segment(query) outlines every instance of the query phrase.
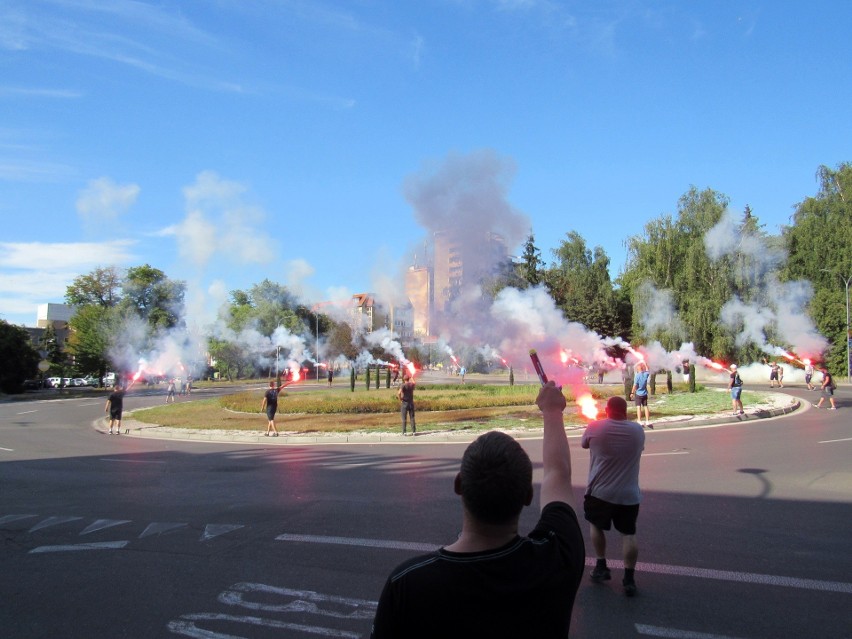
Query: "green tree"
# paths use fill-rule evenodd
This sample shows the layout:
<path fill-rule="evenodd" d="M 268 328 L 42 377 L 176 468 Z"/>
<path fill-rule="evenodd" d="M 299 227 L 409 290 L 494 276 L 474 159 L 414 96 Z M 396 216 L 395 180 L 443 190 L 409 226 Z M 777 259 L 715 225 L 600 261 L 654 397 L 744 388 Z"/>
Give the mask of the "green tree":
<path fill-rule="evenodd" d="M 541 257 L 541 253 L 535 243 L 534 235 L 531 231 L 524 245 L 524 249 L 521 258 L 521 263 L 519 267 L 521 277 L 531 286 L 537 286 L 542 280 L 542 272 L 545 265 Z"/>
<path fill-rule="evenodd" d="M 602 247 L 596 247 L 593 251 L 587 248 L 585 241 L 577 232 L 571 231 L 554 251 L 555 262 L 545 271 L 544 280 L 555 302 L 568 320 L 577 322 L 602 335 L 616 336 L 625 334 L 627 328 L 623 323 L 625 312 L 623 298 L 617 293 L 609 276 L 609 259 Z"/>
<path fill-rule="evenodd" d="M 132 309 L 139 318 L 143 319 L 154 332 L 164 329 L 172 328 L 178 325 L 182 312 L 186 283 L 169 279 L 164 272 L 146 264 L 142 266 L 128 268 L 123 285 L 124 296 L 121 303 L 126 310 Z"/>
<path fill-rule="evenodd" d="M 117 314 L 113 308 L 96 304 L 88 304 L 78 308 L 69 323 L 71 333 L 67 342 L 67 348 L 74 357 L 78 370 L 84 373 L 96 373 L 99 379 L 103 378 L 107 371 L 109 364 L 107 357 L 110 346 L 117 331 Z"/>
<path fill-rule="evenodd" d="M 831 346 L 825 357 L 829 370 L 836 375 L 847 375 L 846 295 L 848 290 L 844 282 L 852 278 L 852 170 L 852 163 L 841 163 L 835 170 L 822 165 L 816 173 L 820 188 L 815 196 L 804 199 L 797 207 L 793 217 L 793 225 L 783 228 L 783 237 L 788 253 L 784 277 L 791 280 L 807 279 L 814 285 L 814 292 L 810 305 L 810 312 L 819 332 L 830 340 Z"/>
<path fill-rule="evenodd" d="M 40 359 L 38 352 L 32 346 L 29 334 L 24 328 L 12 325 L 0 318 L 0 360 L 3 364 L 0 368 L 0 391 L 7 393 L 16 393 L 21 391 L 24 380 L 35 377 Z"/>
<path fill-rule="evenodd" d="M 122 276 L 118 269 L 113 266 L 96 268 L 90 273 L 76 277 L 67 288 L 65 298 L 67 304 L 77 307 L 92 305 L 108 308 L 114 307 L 121 300 Z"/>

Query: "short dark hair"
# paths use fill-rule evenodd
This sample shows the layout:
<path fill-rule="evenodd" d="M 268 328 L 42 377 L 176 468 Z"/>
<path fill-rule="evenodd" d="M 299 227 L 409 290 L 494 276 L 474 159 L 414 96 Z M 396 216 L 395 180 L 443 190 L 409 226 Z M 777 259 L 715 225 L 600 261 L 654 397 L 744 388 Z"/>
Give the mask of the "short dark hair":
<path fill-rule="evenodd" d="M 492 431 L 482 435 L 469 445 L 463 456 L 459 476 L 460 493 L 464 504 L 469 513 L 479 521 L 490 524 L 507 524 L 518 518 L 523 507 L 529 503 L 532 489 L 532 464 L 526 452 L 514 438 L 501 432 Z"/>
<path fill-rule="evenodd" d="M 625 419 L 627 415 L 627 402 L 623 397 L 616 395 L 609 398 L 606 405 L 606 410 L 609 417 L 616 418 L 620 417 Z"/>

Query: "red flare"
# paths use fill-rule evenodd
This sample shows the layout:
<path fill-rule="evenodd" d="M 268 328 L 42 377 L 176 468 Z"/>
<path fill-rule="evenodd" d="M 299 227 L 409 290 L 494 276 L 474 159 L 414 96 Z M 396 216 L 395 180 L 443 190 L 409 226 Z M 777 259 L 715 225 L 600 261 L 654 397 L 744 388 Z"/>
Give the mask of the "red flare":
<path fill-rule="evenodd" d="M 405 365 L 411 377 L 413 378 L 417 372 L 415 364 L 413 362 L 409 362 Z"/>
<path fill-rule="evenodd" d="M 588 419 L 592 420 L 597 419 L 599 411 L 595 400 L 590 393 L 584 393 L 577 397 L 576 402 L 580 409 L 581 414 Z"/>

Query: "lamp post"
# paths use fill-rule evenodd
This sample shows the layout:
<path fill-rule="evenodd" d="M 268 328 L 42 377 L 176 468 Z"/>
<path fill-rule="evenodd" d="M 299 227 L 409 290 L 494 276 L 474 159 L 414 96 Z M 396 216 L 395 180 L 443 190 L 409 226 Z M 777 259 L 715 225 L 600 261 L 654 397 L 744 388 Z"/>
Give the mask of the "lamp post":
<path fill-rule="evenodd" d="M 846 353 L 847 357 L 846 361 L 847 375 L 847 381 L 852 382 L 852 360 L 850 360 L 850 346 L 852 346 L 852 335 L 850 335 L 850 311 L 849 288 L 850 282 L 852 282 L 852 276 L 846 277 L 838 273 L 840 279 L 844 282 L 845 288 L 846 316 Z M 835 273 L 826 269 L 821 269 L 821 271 L 833 274 Z"/>

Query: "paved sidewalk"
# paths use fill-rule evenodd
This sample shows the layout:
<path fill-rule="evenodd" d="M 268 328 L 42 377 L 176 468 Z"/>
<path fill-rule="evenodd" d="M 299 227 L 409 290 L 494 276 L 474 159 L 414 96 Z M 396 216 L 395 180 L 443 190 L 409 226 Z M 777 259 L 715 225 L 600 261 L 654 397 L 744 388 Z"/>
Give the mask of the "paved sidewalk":
<path fill-rule="evenodd" d="M 279 437 L 267 437 L 260 426 L 257 431 L 191 429 L 164 427 L 132 420 L 132 412 L 127 412 L 122 423 L 122 436 L 187 441 L 282 445 L 334 444 L 427 443 L 456 443 L 470 441 L 485 431 L 481 429 L 455 430 L 451 431 L 429 430 L 418 432 L 416 436 L 405 436 L 397 432 L 363 432 L 319 433 L 307 434 L 282 431 Z M 645 432 L 660 432 L 669 430 L 746 422 L 789 414 L 802 408 L 802 401 L 797 398 L 779 393 L 771 393 L 762 404 L 748 408 L 744 415 L 735 415 L 730 411 L 714 414 L 662 418 L 653 422 L 654 428 Z M 500 429 L 518 438 L 541 438 L 541 429 L 520 429 Z M 581 437 L 585 425 L 567 426 L 568 437 Z M 92 425 L 100 432 L 108 434 L 108 419 L 99 419 Z"/>

